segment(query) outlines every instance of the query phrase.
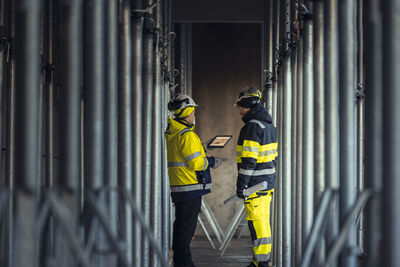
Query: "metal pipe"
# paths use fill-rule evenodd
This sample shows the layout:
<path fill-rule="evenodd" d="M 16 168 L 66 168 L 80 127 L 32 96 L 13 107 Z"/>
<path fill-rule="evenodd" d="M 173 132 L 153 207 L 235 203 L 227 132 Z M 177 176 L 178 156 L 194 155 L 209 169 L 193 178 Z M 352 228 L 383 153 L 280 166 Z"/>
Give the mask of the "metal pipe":
<path fill-rule="evenodd" d="M 54 57 L 53 44 L 54 40 L 53 27 L 53 21 L 54 17 L 53 8 L 54 10 L 53 1 L 45 1 L 45 14 L 44 25 L 46 33 L 44 34 L 43 47 L 43 55 L 45 64 L 44 69 L 44 82 L 47 99 L 46 104 L 46 187 L 52 188 L 54 184 L 54 165 L 53 161 L 54 157 L 54 79 L 53 71 Z M 39 157 L 39 167 L 41 163 L 41 157 Z M 39 141 L 41 138 L 39 135 Z"/>
<path fill-rule="evenodd" d="M 13 255 L 14 245 L 14 209 L 15 203 L 14 199 L 15 181 L 15 115 L 16 111 L 15 104 L 15 55 L 8 50 L 9 55 L 8 74 L 7 86 L 10 90 L 7 90 L 7 116 L 6 129 L 7 127 L 6 136 L 7 139 L 6 144 L 7 149 L 6 156 L 6 183 L 9 190 L 8 212 L 7 231 L 8 234 L 7 239 L 7 251 L 6 262 L 8 267 L 14 267 L 14 261 Z M 9 32 L 10 42 L 9 47 L 15 47 L 15 2 L 11 0 L 9 7 Z"/>
<path fill-rule="evenodd" d="M 203 197 L 201 206 L 202 208 L 201 210 L 204 215 L 209 223 L 219 243 L 222 243 L 222 239 L 224 238 L 224 234 L 220 226 L 206 200 Z"/>
<path fill-rule="evenodd" d="M 39 200 L 42 193 L 43 188 L 53 188 L 54 184 L 54 68 L 54 60 L 55 56 L 54 45 L 55 40 L 54 21 L 55 16 L 54 12 L 55 8 L 55 4 L 51 1 L 46 0 L 44 3 L 42 14 L 41 33 L 41 53 L 42 57 L 41 72 L 41 79 L 39 109 L 39 137 L 38 144 L 39 148 L 38 165 L 38 182 L 37 191 Z M 52 255 L 54 246 L 54 221 L 52 217 L 46 226 L 45 234 L 38 236 L 36 241 L 38 245 L 43 243 L 46 248 L 42 250 L 38 258 L 38 264 L 44 264 L 47 255 Z M 42 144 L 43 136 L 45 139 L 45 171 L 43 177 L 41 168 L 42 162 Z M 45 100 L 45 127 L 44 135 L 42 129 L 43 111 L 44 107 L 43 102 Z M 41 181 L 45 178 L 44 183 Z"/>
<path fill-rule="evenodd" d="M 235 231 L 240 223 L 243 219 L 245 215 L 244 205 L 241 205 L 240 207 L 233 218 L 232 219 L 231 223 L 228 226 L 226 230 L 226 233 L 219 249 L 221 252 L 221 254 L 219 255 L 223 256 L 232 238 Z"/>
<path fill-rule="evenodd" d="M 180 40 L 179 46 L 180 50 L 179 49 L 180 55 L 179 53 L 180 59 L 180 63 L 179 61 L 180 67 L 180 93 L 184 94 L 188 94 L 187 81 L 188 76 L 187 75 L 187 48 L 188 50 L 187 42 L 187 38 L 188 24 L 186 23 L 181 23 L 180 26 L 180 36 L 179 40 Z"/>
<path fill-rule="evenodd" d="M 131 58 L 131 10 L 130 1 L 123 1 L 122 14 L 122 20 L 119 27 L 119 55 L 118 86 L 120 89 L 118 91 L 118 161 L 119 177 L 121 186 L 128 192 L 132 193 L 132 146 L 132 116 L 131 75 L 132 71 L 131 67 L 132 63 Z M 122 236 L 126 244 L 126 256 L 128 264 L 132 264 L 133 260 L 132 252 L 133 254 L 132 241 L 133 243 L 132 223 L 132 212 L 128 202 L 122 204 L 123 207 L 121 225 Z"/>
<path fill-rule="evenodd" d="M 151 19 L 146 19 L 145 22 L 143 40 L 143 96 L 142 137 L 142 167 L 143 173 L 142 178 L 142 203 L 144 219 L 147 224 L 150 224 L 150 197 L 152 193 L 151 190 L 151 146 L 153 138 L 152 119 L 152 103 L 154 82 L 153 81 L 154 77 L 153 73 L 154 67 L 154 58 L 153 41 L 154 43 L 153 23 Z M 149 243 L 147 239 L 142 239 L 142 266 L 149 266 Z"/>
<path fill-rule="evenodd" d="M 17 78 L 15 83 L 16 89 L 16 119 L 15 132 L 16 136 L 15 167 L 15 180 L 17 188 L 15 214 L 16 218 L 15 235 L 15 250 L 12 255 L 15 259 L 14 266 L 35 266 L 36 249 L 36 244 L 34 230 L 34 223 L 36 216 L 36 192 L 38 180 L 38 149 L 39 127 L 38 123 L 39 109 L 40 69 L 40 1 L 35 1 L 18 1 L 16 4 L 16 26 L 15 30 L 16 57 L 16 63 L 15 75 Z M 16 257 L 15 252 L 22 253 L 23 257 Z"/>
<path fill-rule="evenodd" d="M 292 172 L 291 168 L 292 150 L 292 87 L 291 58 L 289 53 L 289 49 L 287 37 L 291 29 L 290 16 L 290 0 L 281 1 L 280 12 L 280 48 L 282 57 L 279 59 L 282 61 L 281 70 L 282 87 L 281 88 L 281 101 L 282 109 L 280 113 L 280 120 L 281 130 L 280 134 L 281 146 L 280 166 L 282 169 L 282 176 L 280 176 L 282 188 L 282 255 L 282 266 L 289 267 L 293 264 L 291 262 L 292 244 L 291 239 L 292 235 L 291 228 L 291 180 Z"/>
<path fill-rule="evenodd" d="M 273 56 L 274 52 L 273 41 L 273 1 L 266 1 L 266 17 L 264 30 L 265 32 L 266 55 L 266 67 L 264 71 L 265 78 L 266 100 L 266 107 L 269 114 L 272 115 L 273 97 L 272 81 L 273 77 Z"/>
<path fill-rule="evenodd" d="M 85 164 L 84 168 L 85 174 L 85 186 L 87 190 L 99 190 L 103 183 L 104 171 L 104 130 L 103 132 L 104 124 L 104 66 L 104 0 L 89 0 L 85 2 L 85 41 L 85 67 L 84 75 L 85 87 L 85 127 L 84 132 Z"/>
<path fill-rule="evenodd" d="M 295 1 L 291 0 L 290 19 L 290 38 L 289 42 L 290 48 L 290 56 L 291 60 L 290 62 L 292 86 L 292 104 L 291 102 L 292 121 L 291 130 L 292 128 L 291 145 L 291 181 L 291 222 L 290 221 L 292 237 L 291 235 L 291 253 L 290 251 L 292 265 L 295 265 L 296 245 L 296 240 L 295 236 L 296 230 L 295 216 L 296 212 L 296 190 L 297 192 L 296 184 L 297 176 L 296 178 L 297 156 L 297 112 L 297 99 L 298 95 L 297 90 L 297 49 L 297 32 L 298 10 Z"/>
<path fill-rule="evenodd" d="M 355 121 L 355 65 L 355 31 L 355 21 L 354 16 L 355 8 L 354 1 L 350 0 L 339 1 L 339 71 L 340 103 L 340 172 L 340 219 L 342 224 L 345 218 L 356 198 L 357 175 L 356 162 Z M 343 253 L 340 259 L 340 266 L 347 267 L 355 266 L 356 262 L 355 254 Z M 353 229 L 350 229 L 346 245 L 348 248 L 356 246 L 356 230 L 354 225 Z"/>
<path fill-rule="evenodd" d="M 368 5 L 366 5 L 366 12 L 365 49 L 369 52 L 369 56 L 365 58 L 366 64 L 365 83 L 366 97 L 365 95 L 366 115 L 367 119 L 365 122 L 365 141 L 368 146 L 365 146 L 365 187 L 378 192 L 382 190 L 383 165 L 382 136 L 383 132 L 382 127 L 383 116 L 382 112 L 383 108 L 382 103 L 383 92 L 382 81 L 382 30 L 381 11 L 379 7 L 380 0 L 370 0 Z M 368 267 L 379 266 L 383 266 L 381 255 L 380 246 L 382 235 L 382 194 L 378 194 L 372 198 L 368 204 L 366 212 L 367 223 L 366 242 L 366 248 Z"/>
<path fill-rule="evenodd" d="M 313 37 L 314 33 L 313 26 L 313 22 L 311 17 L 311 13 L 303 14 L 304 22 L 304 30 L 303 41 L 304 46 L 303 87 L 303 148 L 302 189 L 302 243 L 304 248 L 312 227 L 313 217 L 314 201 L 313 197 L 314 183 L 314 175 L 313 171 L 314 163 L 314 121 L 313 123 L 314 107 L 313 99 L 314 95 L 313 74 Z M 305 4 L 310 12 L 312 11 L 312 3 L 306 0 L 304 4 Z"/>
<path fill-rule="evenodd" d="M 16 138 L 19 140 L 16 143 L 16 168 L 15 172 L 16 178 L 16 182 L 19 188 L 26 190 L 30 193 L 34 194 L 36 190 L 38 181 L 37 177 L 38 159 L 38 122 L 39 109 L 40 65 L 40 43 L 39 39 L 40 29 L 40 4 L 38 0 L 30 1 L 19 1 L 16 5 L 16 48 L 17 52 L 16 57 L 16 95 Z"/>
<path fill-rule="evenodd" d="M 278 102 L 278 69 L 277 67 L 278 59 L 279 39 L 279 11 L 280 1 L 276 0 L 274 0 L 273 3 L 273 38 L 273 70 L 272 72 L 274 81 L 272 87 L 273 85 L 272 102 L 272 114 L 271 114 L 273 121 L 274 124 L 277 125 Z"/>
<path fill-rule="evenodd" d="M 326 186 L 333 189 L 339 189 L 339 115 L 339 90 L 338 43 L 338 0 L 325 0 L 324 5 L 324 35 L 325 89 L 325 131 L 326 135 L 325 144 L 325 150 Z M 331 246 L 339 231 L 339 204 L 336 198 L 332 203 L 330 212 L 331 218 L 328 224 L 326 237 L 327 247 Z M 335 261 L 331 267 L 338 265 Z"/>
<path fill-rule="evenodd" d="M 297 113 L 296 111 L 297 119 L 297 135 L 296 137 L 297 141 L 296 154 L 297 152 L 296 161 L 296 186 L 295 184 L 296 192 L 295 223 L 296 227 L 295 232 L 295 254 L 296 252 L 295 264 L 299 264 L 301 258 L 302 252 L 302 164 L 303 160 L 302 156 L 303 150 L 302 151 L 303 143 L 303 38 L 299 34 L 298 38 L 297 49 Z"/>
<path fill-rule="evenodd" d="M 357 71 L 357 97 L 358 95 L 357 102 L 357 189 L 357 193 L 361 193 L 364 189 L 364 148 L 365 136 L 364 132 L 365 118 L 365 107 L 364 84 L 364 64 L 363 55 L 364 51 L 363 36 L 363 1 L 358 0 L 356 9 L 357 29 Z M 362 211 L 361 215 L 361 219 L 357 227 L 357 243 L 364 252 L 364 216 Z"/>
<path fill-rule="evenodd" d="M 142 77 L 143 49 L 143 16 L 138 13 L 134 13 L 132 20 L 132 40 L 133 38 L 132 47 L 132 72 L 133 70 L 132 79 L 132 105 L 133 103 L 132 112 L 133 110 L 132 123 L 133 128 L 132 137 L 132 143 L 137 145 L 133 145 L 133 161 L 132 165 L 133 169 L 133 176 L 132 193 L 136 203 L 142 203 L 142 163 L 141 159 L 142 155 L 142 147 L 138 144 L 142 144 L 142 92 L 143 88 Z M 135 266 L 141 266 L 142 242 L 142 231 L 138 220 L 134 220 L 133 229 L 133 234 L 134 238 L 133 245 L 133 262 Z M 134 0 L 133 5 L 134 10 L 143 8 Z"/>
<path fill-rule="evenodd" d="M 325 112 L 324 103 L 324 58 L 323 27 L 324 23 L 323 12 L 323 1 L 315 1 L 314 4 L 314 48 L 314 141 L 314 174 L 315 182 L 314 186 L 315 190 L 314 199 L 315 210 L 325 188 L 325 140 L 324 117 Z"/>
<path fill-rule="evenodd" d="M 314 52 L 313 50 L 314 56 L 314 211 L 317 210 L 320 199 L 325 189 L 325 126 L 324 124 L 325 120 L 324 116 L 325 110 L 324 96 L 325 92 L 324 83 L 324 32 L 323 1 L 314 1 L 314 14 L 313 18 L 314 30 Z M 323 262 L 325 255 L 325 243 L 322 237 L 321 237 L 318 243 L 319 248 L 314 261 L 317 265 Z"/>
<path fill-rule="evenodd" d="M 277 51 L 279 47 L 279 5 L 280 1 L 276 0 L 272 0 L 273 28 L 273 57 L 272 62 L 273 66 L 272 71 L 273 82 L 272 87 L 272 114 L 271 114 L 273 122 L 279 130 L 277 122 L 278 112 L 278 72 L 277 68 L 278 56 Z M 280 206 L 279 203 L 280 196 L 279 191 L 280 176 L 278 174 L 277 178 L 275 192 L 272 204 L 274 205 L 273 222 L 273 263 L 278 267 L 281 260 L 280 246 L 278 245 L 281 238 L 279 228 L 281 224 L 281 213 L 279 209 Z M 280 151 L 280 146 L 279 147 L 279 153 Z"/>
<path fill-rule="evenodd" d="M 332 264 L 339 255 L 342 250 L 346 247 L 347 240 L 350 233 L 354 227 L 356 223 L 358 216 L 362 210 L 368 200 L 374 192 L 368 189 L 362 192 L 355 201 L 350 208 L 348 213 L 345 218 L 340 232 L 334 244 L 328 253 L 327 258 L 325 262 L 322 266 L 332 266 Z M 357 266 L 356 264 L 352 266 Z M 394 264 L 390 266 L 395 266 Z"/>
<path fill-rule="evenodd" d="M 6 29 L 5 25 L 5 17 L 6 13 L 5 8 L 6 10 L 5 2 L 6 1 L 2 0 L 0 2 L 0 38 L 0 121 L 1 119 L 0 128 L 0 140 L 2 140 L 3 118 L 3 92 L 5 89 L 4 84 L 6 80 L 6 64 L 7 58 L 9 51 L 9 42 L 6 38 L 5 29 Z M 0 152 L 0 163 L 3 164 L 3 152 Z M 0 146 L 2 149 L 1 143 L 3 142 L 0 142 Z M 3 176 L 2 173 L 0 175 Z M 0 178 L 2 180 L 3 177 Z"/>
<path fill-rule="evenodd" d="M 157 32 L 155 32 L 155 36 L 156 42 L 154 43 L 155 47 L 154 60 L 154 81 L 152 103 L 152 121 L 154 122 L 152 131 L 153 135 L 151 146 L 151 210 L 150 214 L 152 230 L 153 230 L 154 238 L 161 244 L 161 229 L 162 225 L 161 220 L 161 182 L 162 168 L 161 159 L 162 131 L 162 126 L 163 118 L 161 113 L 162 77 L 161 52 L 159 47 L 160 33 L 159 31 L 161 27 L 160 20 L 161 19 L 160 0 L 157 0 L 157 3 L 155 15 L 156 26 Z M 156 253 L 151 253 L 150 266 L 158 266 L 159 262 Z"/>
<path fill-rule="evenodd" d="M 86 193 L 97 191 L 104 185 L 104 160 L 105 130 L 104 126 L 105 112 L 104 106 L 105 102 L 105 67 L 104 62 L 105 34 L 105 9 L 104 0 L 89 0 L 84 2 L 84 19 L 85 17 L 84 40 L 85 50 L 84 57 L 84 134 L 84 161 L 83 194 L 86 199 Z M 101 246 L 104 235 L 103 229 L 100 228 L 95 234 L 96 245 L 101 251 Z M 105 254 L 100 254 L 95 256 L 95 264 L 102 267 L 105 259 Z M 105 198 L 103 194 L 98 194 L 98 201 L 102 210 L 106 210 Z M 85 210 L 91 209 L 86 200 L 84 202 Z M 90 224 L 88 222 L 85 234 L 90 233 Z"/>
<path fill-rule="evenodd" d="M 193 94 L 192 90 L 193 62 L 193 57 L 192 53 L 193 45 L 193 37 L 192 39 L 193 30 L 192 23 L 188 23 L 187 26 L 187 34 L 186 38 L 187 40 L 186 55 L 186 82 L 187 90 L 186 90 L 188 95 L 192 95 Z"/>
<path fill-rule="evenodd" d="M 322 232 L 325 224 L 327 220 L 331 200 L 335 197 L 334 192 L 329 188 L 324 191 L 321 197 L 321 201 L 319 206 L 316 210 L 316 214 L 314 224 L 313 222 L 313 227 L 304 250 L 304 254 L 301 261 L 300 267 L 305 267 L 310 266 L 313 254 L 319 238 L 320 233 Z M 320 250 L 319 246 L 317 251 Z"/>
<path fill-rule="evenodd" d="M 383 174 L 383 189 L 382 193 L 383 199 L 383 237 L 382 248 L 383 266 L 393 267 L 397 265 L 400 261 L 400 235 L 399 231 L 400 217 L 399 209 L 400 197 L 400 132 L 400 122 L 398 118 L 400 107 L 398 100 L 400 99 L 400 76 L 398 75 L 400 71 L 400 34 L 399 30 L 400 24 L 400 2 L 393 0 L 387 0 L 382 2 L 383 6 L 383 28 L 383 88 L 385 88 L 385 93 L 383 97 Z"/>
<path fill-rule="evenodd" d="M 117 0 L 106 1 L 105 26 L 105 32 L 106 36 L 105 43 L 105 97 L 106 101 L 105 106 L 105 147 L 107 152 L 105 155 L 105 182 L 107 187 L 112 188 L 117 188 L 118 184 L 118 112 L 118 25 Z M 107 196 L 108 209 L 107 211 L 112 238 L 117 239 L 118 224 L 117 220 L 118 216 L 118 196 L 116 190 L 110 190 Z M 116 266 L 117 262 L 116 255 L 112 256 L 109 256 L 106 265 L 111 266 Z"/>

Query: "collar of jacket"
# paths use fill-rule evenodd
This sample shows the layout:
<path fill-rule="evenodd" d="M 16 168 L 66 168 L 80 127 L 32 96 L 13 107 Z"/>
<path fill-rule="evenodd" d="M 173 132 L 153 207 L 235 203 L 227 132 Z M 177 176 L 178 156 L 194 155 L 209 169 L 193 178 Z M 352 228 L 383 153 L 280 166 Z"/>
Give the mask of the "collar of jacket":
<path fill-rule="evenodd" d="M 194 125 L 190 124 L 183 119 L 179 118 L 175 118 L 174 120 L 189 128 L 193 129 L 192 130 L 194 129 Z"/>
<path fill-rule="evenodd" d="M 267 122 L 268 123 L 272 123 L 272 119 L 270 115 L 269 115 L 267 111 L 261 103 L 258 103 L 257 105 L 250 110 L 247 114 L 242 117 L 242 120 L 245 124 L 250 121 L 250 120 L 255 119 Z"/>

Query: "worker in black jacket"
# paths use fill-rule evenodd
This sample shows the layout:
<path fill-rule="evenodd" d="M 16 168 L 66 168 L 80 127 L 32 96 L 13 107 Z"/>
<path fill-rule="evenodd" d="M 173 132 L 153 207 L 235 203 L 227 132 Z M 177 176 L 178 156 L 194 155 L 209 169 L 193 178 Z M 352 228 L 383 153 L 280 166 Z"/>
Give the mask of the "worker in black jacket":
<path fill-rule="evenodd" d="M 244 199 L 246 217 L 253 242 L 253 260 L 248 267 L 267 267 L 270 259 L 272 248 L 272 240 L 271 229 L 269 220 L 270 214 L 270 206 L 275 185 L 276 179 L 275 168 L 277 161 L 278 151 L 277 134 L 270 115 L 260 102 L 262 96 L 259 90 L 250 87 L 242 90 L 235 105 L 239 110 L 242 119 L 245 124 L 241 129 L 237 144 L 237 165 L 238 169 L 237 188 L 236 192 L 237 196 Z M 246 198 L 243 194 L 243 190 L 264 181 L 268 181 L 268 185 L 267 189 L 256 192 Z"/>

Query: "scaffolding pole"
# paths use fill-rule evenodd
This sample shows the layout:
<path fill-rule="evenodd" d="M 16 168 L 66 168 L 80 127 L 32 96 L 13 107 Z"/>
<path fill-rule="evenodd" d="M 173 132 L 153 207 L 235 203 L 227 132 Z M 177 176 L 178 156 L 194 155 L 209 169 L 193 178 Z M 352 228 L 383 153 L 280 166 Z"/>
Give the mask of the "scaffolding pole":
<path fill-rule="evenodd" d="M 343 0 L 339 2 L 339 63 L 340 113 L 340 201 L 340 220 L 342 225 L 349 210 L 356 200 L 357 177 L 356 160 L 356 143 L 355 120 L 355 49 L 355 4 L 353 0 Z M 355 225 L 349 231 L 346 243 L 346 250 L 350 249 L 350 254 L 347 250 L 341 254 L 340 261 L 340 266 L 347 267 L 353 267 L 356 263 L 356 256 L 353 250 L 356 245 L 356 231 Z"/>
<path fill-rule="evenodd" d="M 400 120 L 397 118 L 400 113 L 400 105 L 399 101 L 400 97 L 400 31 L 398 30 L 400 26 L 400 2 L 395 0 L 387 0 L 382 1 L 383 7 L 383 22 L 382 26 L 383 32 L 383 86 L 385 93 L 383 97 L 383 187 L 382 195 L 383 197 L 383 240 L 382 244 L 383 266 L 393 267 L 399 264 L 400 260 L 400 227 L 400 214 L 399 210 L 400 196 Z"/>
<path fill-rule="evenodd" d="M 365 148 L 365 187 L 379 193 L 374 196 L 367 205 L 366 210 L 366 248 L 368 267 L 379 266 L 383 265 L 379 243 L 382 242 L 382 224 L 381 220 L 382 216 L 382 191 L 383 163 L 383 152 L 382 148 L 383 136 L 382 124 L 383 116 L 383 111 L 382 100 L 383 96 L 382 71 L 382 15 L 379 6 L 380 0 L 370 0 L 368 5 L 366 5 L 366 20 L 365 39 L 366 51 L 369 51 L 369 56 L 365 58 L 366 67 L 365 70 L 365 89 L 366 93 L 365 97 L 366 117 L 369 119 L 365 121 L 365 141 L 367 145 Z"/>

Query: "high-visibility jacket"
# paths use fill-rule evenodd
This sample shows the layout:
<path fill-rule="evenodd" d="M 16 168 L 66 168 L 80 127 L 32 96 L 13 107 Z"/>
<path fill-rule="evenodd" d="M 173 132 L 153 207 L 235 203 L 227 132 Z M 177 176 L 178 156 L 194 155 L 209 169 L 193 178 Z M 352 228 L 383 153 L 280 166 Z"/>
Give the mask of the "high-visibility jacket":
<path fill-rule="evenodd" d="M 251 109 L 242 119 L 245 124 L 241 129 L 237 144 L 237 160 L 238 174 L 237 187 L 239 188 L 250 187 L 264 181 L 268 181 L 268 186 L 267 190 L 274 188 L 276 180 L 275 167 L 277 162 L 278 150 L 277 134 L 276 129 L 273 125 L 271 117 L 266 110 L 261 104 L 257 104 L 257 106 Z"/>
<path fill-rule="evenodd" d="M 168 119 L 168 127 L 165 134 L 167 149 L 168 172 L 169 176 L 172 201 L 174 202 L 178 202 L 195 198 L 208 193 L 211 191 L 211 176 L 209 170 L 209 164 L 202 144 L 197 134 L 193 131 L 195 127 L 182 120 L 169 118 Z M 201 175 L 205 183 L 200 184 L 199 182 Z"/>

